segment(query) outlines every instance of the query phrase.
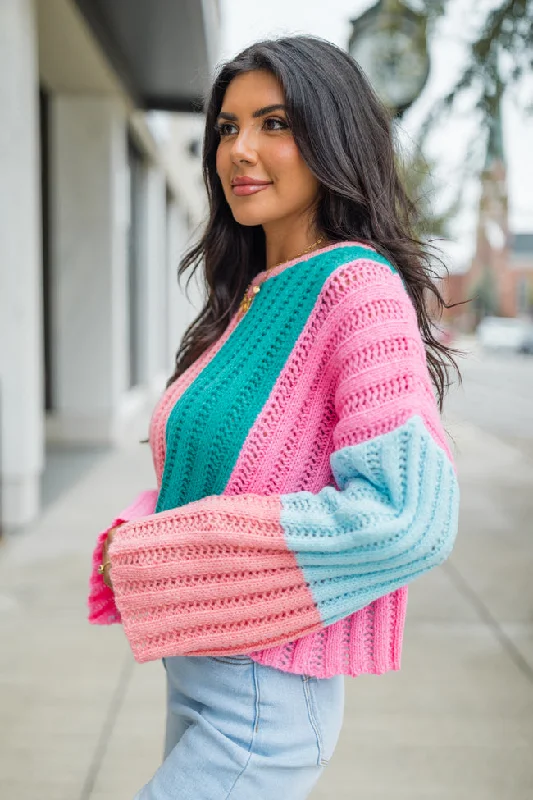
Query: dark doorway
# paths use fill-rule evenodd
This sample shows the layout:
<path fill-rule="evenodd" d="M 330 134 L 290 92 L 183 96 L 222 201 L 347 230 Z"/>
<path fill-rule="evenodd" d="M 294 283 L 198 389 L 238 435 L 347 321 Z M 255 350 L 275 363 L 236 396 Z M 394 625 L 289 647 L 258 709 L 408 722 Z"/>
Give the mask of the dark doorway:
<path fill-rule="evenodd" d="M 54 408 L 52 378 L 52 338 L 51 333 L 52 305 L 52 285 L 50 247 L 50 160 L 49 127 L 49 94 L 41 87 L 39 93 L 39 113 L 41 184 L 42 277 L 43 305 L 43 319 L 44 401 L 45 411 L 50 411 Z"/>

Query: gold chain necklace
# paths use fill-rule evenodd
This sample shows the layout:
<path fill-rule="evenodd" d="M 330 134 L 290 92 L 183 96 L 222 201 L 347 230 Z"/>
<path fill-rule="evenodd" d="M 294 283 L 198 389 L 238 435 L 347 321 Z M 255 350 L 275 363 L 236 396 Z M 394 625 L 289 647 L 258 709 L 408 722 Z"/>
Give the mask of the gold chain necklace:
<path fill-rule="evenodd" d="M 285 262 L 281 261 L 265 269 L 267 274 L 259 285 L 254 286 L 252 281 L 247 288 L 239 307 L 239 313 L 244 315 L 250 307 L 255 296 L 259 293 L 261 285 L 267 278 L 269 272 Z M 292 259 L 288 259 L 291 261 L 300 258 L 320 245 L 323 241 L 323 237 L 321 237 Z"/>

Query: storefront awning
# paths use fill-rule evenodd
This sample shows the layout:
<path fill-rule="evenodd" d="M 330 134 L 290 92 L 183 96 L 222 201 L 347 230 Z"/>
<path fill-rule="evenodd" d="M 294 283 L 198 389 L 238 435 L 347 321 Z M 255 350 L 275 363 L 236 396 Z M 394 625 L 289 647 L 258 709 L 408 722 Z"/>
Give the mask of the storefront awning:
<path fill-rule="evenodd" d="M 74 0 L 110 63 L 138 107 L 149 110 L 200 111 L 216 57 L 218 28 L 218 0 Z"/>

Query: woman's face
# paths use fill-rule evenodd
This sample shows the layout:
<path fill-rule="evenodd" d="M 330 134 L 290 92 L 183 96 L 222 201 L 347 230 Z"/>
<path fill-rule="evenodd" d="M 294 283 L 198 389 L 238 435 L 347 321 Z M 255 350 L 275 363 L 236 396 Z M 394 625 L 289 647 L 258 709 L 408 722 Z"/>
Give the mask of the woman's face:
<path fill-rule="evenodd" d="M 296 219 L 309 216 L 317 201 L 319 185 L 302 158 L 289 127 L 284 104 L 285 100 L 282 89 L 275 77 L 267 71 L 252 71 L 235 77 L 227 88 L 217 122 L 220 139 L 217 151 L 216 166 L 226 199 L 237 222 L 244 226 L 266 225 L 291 218 Z"/>

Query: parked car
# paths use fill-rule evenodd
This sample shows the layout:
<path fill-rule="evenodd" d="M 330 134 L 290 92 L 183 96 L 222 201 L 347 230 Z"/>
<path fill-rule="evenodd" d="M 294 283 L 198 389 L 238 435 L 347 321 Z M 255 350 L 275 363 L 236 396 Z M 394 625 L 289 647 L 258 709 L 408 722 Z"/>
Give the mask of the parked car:
<path fill-rule="evenodd" d="M 533 322 L 523 318 L 486 317 L 479 323 L 476 333 L 480 344 L 484 349 L 505 350 L 515 352 L 530 352 L 529 348 L 533 349 Z"/>

